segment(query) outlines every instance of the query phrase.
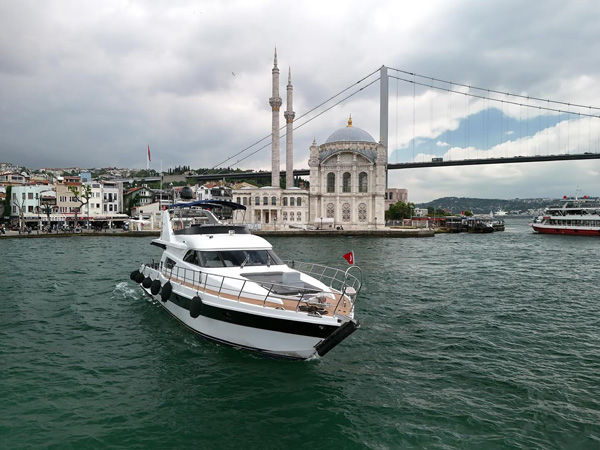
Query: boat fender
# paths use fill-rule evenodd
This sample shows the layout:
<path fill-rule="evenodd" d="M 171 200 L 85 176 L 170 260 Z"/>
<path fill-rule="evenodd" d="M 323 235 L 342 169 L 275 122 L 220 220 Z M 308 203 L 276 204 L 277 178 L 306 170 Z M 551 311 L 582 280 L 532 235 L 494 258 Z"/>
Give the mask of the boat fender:
<path fill-rule="evenodd" d="M 136 271 L 132 271 L 130 275 L 130 279 L 134 281 L 136 280 L 136 277 L 139 272 L 138 270 L 134 270 Z"/>
<path fill-rule="evenodd" d="M 152 281 L 150 277 L 145 277 L 143 281 L 142 282 L 142 286 L 147 289 L 150 288 Z"/>
<path fill-rule="evenodd" d="M 138 283 L 142 283 L 145 277 L 144 277 L 143 273 L 142 273 L 138 271 L 135 277 L 135 281 Z"/>
<path fill-rule="evenodd" d="M 360 323 L 356 320 L 351 320 L 343 324 L 332 333 L 326 339 L 322 341 L 314 347 L 317 351 L 318 355 L 322 357 L 338 344 L 355 331 L 360 327 Z"/>
<path fill-rule="evenodd" d="M 153 280 L 150 286 L 150 290 L 152 294 L 153 295 L 157 295 L 159 292 L 161 288 L 161 285 L 160 280 L 156 279 L 154 280 Z"/>
<path fill-rule="evenodd" d="M 195 318 L 199 317 L 203 305 L 202 300 L 199 296 L 196 296 L 192 298 L 190 306 L 190 317 Z"/>
<path fill-rule="evenodd" d="M 168 300 L 171 295 L 172 291 L 172 286 L 170 282 L 166 282 L 163 286 L 160 293 L 162 301 L 165 302 Z"/>

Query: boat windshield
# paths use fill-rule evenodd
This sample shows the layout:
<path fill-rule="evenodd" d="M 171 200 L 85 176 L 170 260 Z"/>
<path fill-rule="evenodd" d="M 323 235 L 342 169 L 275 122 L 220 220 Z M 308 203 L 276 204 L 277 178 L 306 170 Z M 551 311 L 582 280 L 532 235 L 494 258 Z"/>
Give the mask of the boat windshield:
<path fill-rule="evenodd" d="M 271 250 L 238 250 L 216 251 L 206 251 L 190 250 L 185 254 L 184 261 L 202 267 L 236 267 L 259 266 L 282 265 L 283 263 L 279 257 Z"/>

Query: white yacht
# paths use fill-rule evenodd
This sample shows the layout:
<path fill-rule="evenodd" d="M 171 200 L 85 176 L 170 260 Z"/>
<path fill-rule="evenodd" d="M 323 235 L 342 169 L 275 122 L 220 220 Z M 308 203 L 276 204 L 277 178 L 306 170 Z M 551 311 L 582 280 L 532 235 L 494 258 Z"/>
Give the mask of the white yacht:
<path fill-rule="evenodd" d="M 164 250 L 160 261 L 145 262 L 129 276 L 140 284 L 141 288 L 175 318 L 198 335 L 218 342 L 280 358 L 307 359 L 324 355 L 358 328 L 360 323 L 354 319 L 354 307 L 362 285 L 361 269 L 353 265 L 344 271 L 316 264 L 291 261 L 284 263 L 274 252 L 270 243 L 261 237 L 251 234 L 246 226 L 222 224 L 208 208 L 246 208 L 238 203 L 205 200 L 175 206 L 174 211 L 182 211 L 182 206 L 196 213 L 183 218 L 171 217 L 168 211 L 163 211 L 162 235 L 151 242 Z"/>

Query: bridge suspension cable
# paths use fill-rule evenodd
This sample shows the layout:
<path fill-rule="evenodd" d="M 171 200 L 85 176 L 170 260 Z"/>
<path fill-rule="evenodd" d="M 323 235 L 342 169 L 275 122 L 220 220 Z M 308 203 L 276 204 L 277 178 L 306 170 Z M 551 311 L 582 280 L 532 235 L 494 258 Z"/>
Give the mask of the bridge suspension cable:
<path fill-rule="evenodd" d="M 581 108 L 591 110 L 596 110 L 600 111 L 600 107 L 596 107 L 587 105 L 582 105 L 575 103 L 565 102 L 517 94 L 479 87 L 443 80 L 428 76 L 416 74 L 411 72 L 393 68 L 389 68 L 389 70 L 393 70 L 397 72 L 406 74 L 415 77 L 423 78 L 429 80 L 447 84 L 486 92 L 520 98 L 537 101 L 565 105 L 570 107 Z M 431 88 L 437 88 L 432 84 L 428 84 L 416 83 L 423 86 L 427 86 Z M 399 78 L 400 80 L 410 82 L 412 83 L 412 81 Z M 597 115 L 589 115 L 592 117 L 600 117 Z M 552 111 L 557 111 L 552 109 L 548 109 Z M 478 97 L 481 98 L 489 98 L 487 97 Z M 569 112 L 567 111 L 561 111 L 562 112 Z"/>
<path fill-rule="evenodd" d="M 304 122 L 293 128 L 293 130 L 300 128 L 333 108 L 373 84 L 380 80 L 377 78 L 365 86 L 364 86 L 355 92 L 340 100 L 319 113 L 313 117 L 308 119 Z M 269 147 L 272 144 L 269 142 L 256 150 L 235 162 L 233 165 L 236 165 L 241 162 L 265 148 Z M 285 132 L 284 134 L 280 136 L 282 138 L 286 136 Z M 304 117 L 306 114 L 303 115 L 299 117 Z M 271 136 L 268 134 L 267 138 Z M 280 129 L 283 130 L 283 128 Z"/>
<path fill-rule="evenodd" d="M 587 117 L 600 118 L 600 114 L 594 114 L 571 111 L 560 109 L 552 108 L 548 106 L 544 106 L 521 103 L 515 101 L 500 99 L 492 97 L 479 95 L 455 90 L 452 89 L 419 82 L 400 77 L 389 75 L 389 77 L 415 85 L 422 86 L 429 88 L 462 95 L 469 97 L 492 101 L 505 104 L 509 104 L 541 110 L 570 114 Z M 528 97 L 507 93 L 479 88 L 475 88 L 465 85 L 461 85 L 456 83 L 446 82 L 453 85 L 475 89 L 481 89 L 490 92 L 524 98 L 539 101 L 568 105 L 578 108 L 582 108 L 600 110 L 599 108 L 555 101 L 538 99 L 533 97 Z"/>
<path fill-rule="evenodd" d="M 307 116 L 354 87 L 362 83 L 379 71 L 379 68 L 341 91 L 299 116 L 296 120 L 297 121 Z M 379 80 L 379 76 L 371 82 L 331 105 L 313 117 L 307 119 L 302 123 L 292 128 L 295 130 L 303 126 L 340 104 L 352 97 L 373 84 Z M 206 174 L 210 171 L 249 150 L 272 136 L 269 134 L 238 152 L 232 155 L 201 174 L 202 175 Z M 271 145 L 271 143 L 269 142 L 242 158 L 231 164 L 234 166 L 250 157 Z M 286 126 L 285 125 L 280 128 L 280 131 L 285 130 Z M 285 133 L 279 137 L 281 138 L 285 137 Z"/>

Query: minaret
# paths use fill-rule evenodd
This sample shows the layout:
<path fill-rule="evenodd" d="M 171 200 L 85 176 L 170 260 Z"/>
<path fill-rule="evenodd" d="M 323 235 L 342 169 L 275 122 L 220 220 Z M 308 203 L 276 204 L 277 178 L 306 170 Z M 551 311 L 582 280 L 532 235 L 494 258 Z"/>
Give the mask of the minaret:
<path fill-rule="evenodd" d="M 272 177 L 271 186 L 279 188 L 280 186 L 280 143 L 279 120 L 279 111 L 282 104 L 282 100 L 279 96 L 279 70 L 277 66 L 277 53 L 275 47 L 274 62 L 274 66 L 272 70 L 273 83 L 272 90 L 272 97 L 268 100 L 272 108 Z"/>
<path fill-rule="evenodd" d="M 287 108 L 284 114 L 286 121 L 286 188 L 288 189 L 294 187 L 293 166 L 293 124 L 295 113 L 293 110 L 293 87 L 291 81 L 291 67 L 289 70 L 287 90 Z"/>

